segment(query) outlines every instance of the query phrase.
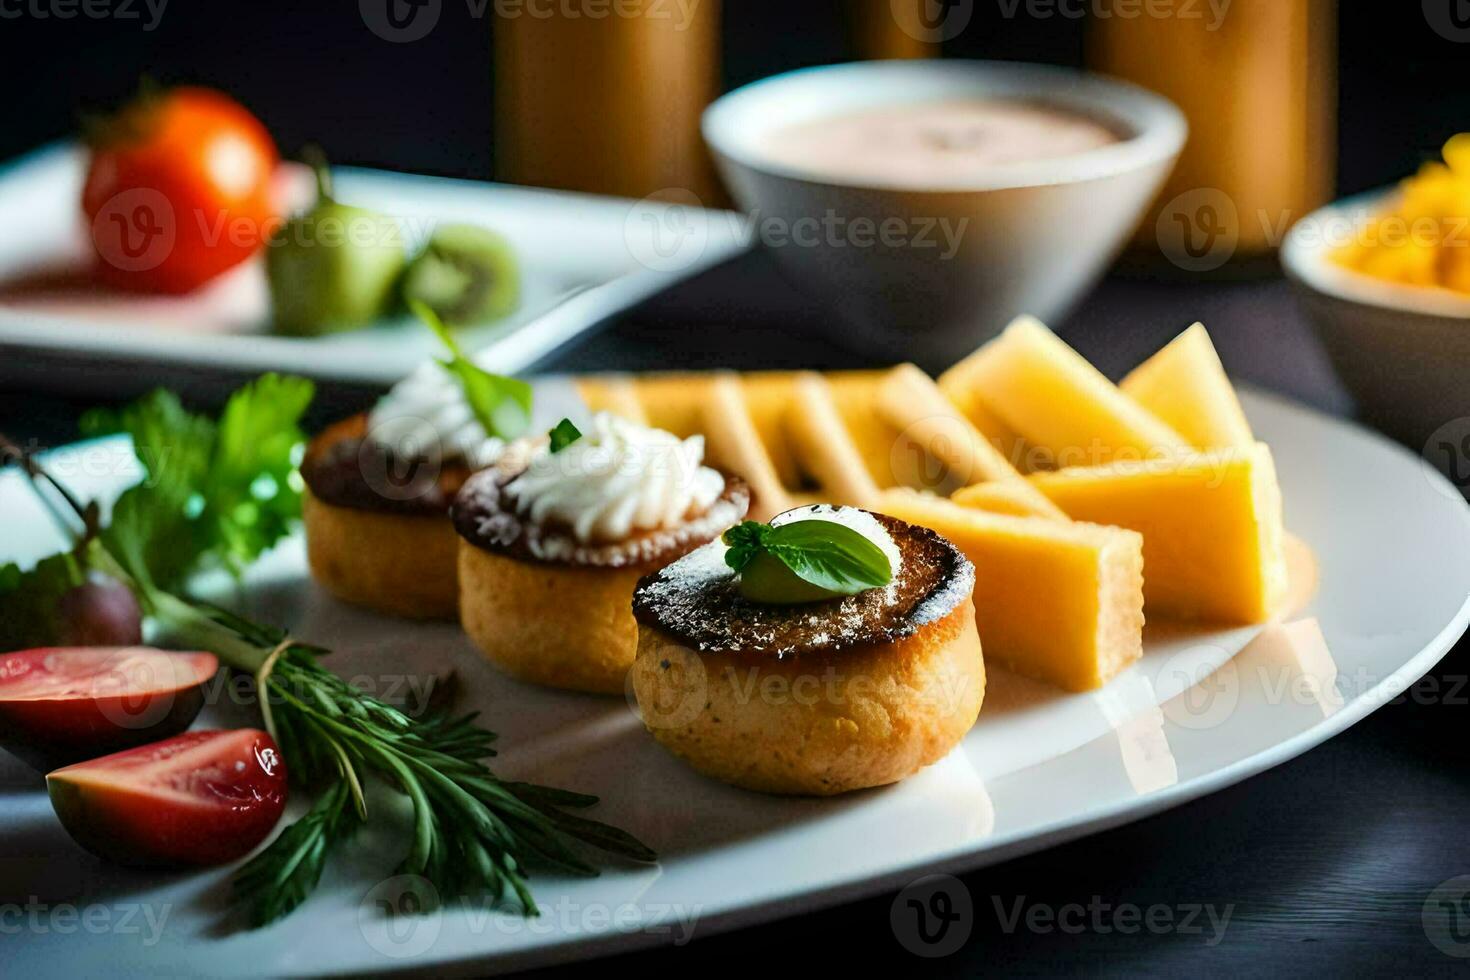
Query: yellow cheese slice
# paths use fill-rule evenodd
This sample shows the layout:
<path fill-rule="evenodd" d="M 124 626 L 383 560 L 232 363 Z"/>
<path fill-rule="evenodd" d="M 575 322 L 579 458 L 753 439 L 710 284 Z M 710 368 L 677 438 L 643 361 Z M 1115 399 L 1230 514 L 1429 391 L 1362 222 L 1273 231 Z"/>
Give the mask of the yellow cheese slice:
<path fill-rule="evenodd" d="M 667 431 L 683 438 L 701 432 L 703 408 L 708 402 L 715 382 L 715 375 L 707 372 L 690 372 L 642 375 L 636 378 L 634 384 L 639 402 L 645 415 L 645 424 Z"/>
<path fill-rule="evenodd" d="M 794 392 L 797 372 L 770 372 L 745 373 L 740 378 L 746 406 L 753 424 L 783 485 L 792 490 L 803 486 L 803 477 L 786 429 L 786 417 Z"/>
<path fill-rule="evenodd" d="M 871 508 L 881 489 L 870 472 L 862 452 L 854 441 L 838 408 L 832 385 L 818 373 L 804 373 L 795 380 L 786 418 L 787 434 L 801 468 L 817 485 L 825 502 Z"/>
<path fill-rule="evenodd" d="M 992 513 L 1026 517 L 1040 517 L 1056 519 L 1059 514 L 1065 519 L 1061 509 L 1028 483 L 1027 488 L 1034 494 L 1040 494 L 1048 503 L 1045 509 L 1036 508 L 1033 495 L 1018 492 L 1018 486 L 1010 482 L 993 481 L 962 488 L 953 493 L 950 499 L 963 506 Z"/>
<path fill-rule="evenodd" d="M 1058 518 L 1066 516 L 1041 493 L 1027 483 L 1024 477 L 965 416 L 944 395 L 934 382 L 916 366 L 907 363 L 893 369 L 884 376 L 876 391 L 877 413 L 899 434 L 906 437 L 945 467 L 960 487 L 994 480 L 1007 485 L 1011 496 L 1028 504 L 1027 513 Z M 939 487 L 905 480 L 904 485 L 927 489 Z"/>
<path fill-rule="evenodd" d="M 1010 461 L 1022 473 L 1054 468 L 1044 452 L 1036 447 L 1031 446 L 990 409 L 979 396 L 972 375 L 977 362 L 976 356 L 972 355 L 941 374 L 936 382 L 943 394 L 977 430 L 983 434 L 1004 458 Z"/>
<path fill-rule="evenodd" d="M 1024 674 L 1076 692 L 1100 687 L 1140 657 L 1142 649 L 1144 561 L 1140 534 L 1120 528 L 986 513 L 931 496 L 903 489 L 884 492 L 876 509 L 905 521 L 931 528 L 955 543 L 976 565 L 975 605 L 982 645 L 987 655 Z"/>
<path fill-rule="evenodd" d="M 835 408 L 857 453 L 874 484 L 880 488 L 900 486 L 925 486 L 922 481 L 943 479 L 937 467 L 928 466 L 923 454 L 876 410 L 876 398 L 883 381 L 882 372 L 835 372 L 824 375 Z"/>
<path fill-rule="evenodd" d="M 1218 355 L 1203 324 L 1196 323 L 1129 374 L 1119 385 L 1123 392 L 1174 429 L 1199 449 L 1252 446 L 1255 440 L 1235 391 L 1224 370 Z"/>
<path fill-rule="evenodd" d="M 604 412 L 641 424 L 647 424 L 647 419 L 638 398 L 635 383 L 629 375 L 606 375 L 577 379 L 576 388 L 591 413 Z"/>
<path fill-rule="evenodd" d="M 1263 443 L 1249 447 L 1188 454 L 1180 458 L 1115 463 L 1105 467 L 1073 468 L 1029 478 L 1074 519 L 1125 527 L 1142 533 L 1145 568 L 1144 592 L 1150 614 L 1233 623 L 1253 623 L 1267 620 L 1276 610 L 1287 589 L 1281 498 L 1270 451 Z"/>
<path fill-rule="evenodd" d="M 701 429 L 706 439 L 706 459 L 711 465 L 742 477 L 750 486 L 752 493 L 750 518 L 764 521 L 795 506 L 775 468 L 748 411 L 739 375 L 723 372 L 715 377 L 708 400 L 701 410 Z"/>
<path fill-rule="evenodd" d="M 1034 318 L 1022 317 L 1010 325 L 1001 335 L 970 356 L 962 365 L 971 392 L 1018 434 L 1050 454 L 1059 466 L 1094 465 L 1120 459 L 1142 459 L 1173 448 L 1188 448 L 1186 439 L 1124 394 L 1085 359 Z"/>

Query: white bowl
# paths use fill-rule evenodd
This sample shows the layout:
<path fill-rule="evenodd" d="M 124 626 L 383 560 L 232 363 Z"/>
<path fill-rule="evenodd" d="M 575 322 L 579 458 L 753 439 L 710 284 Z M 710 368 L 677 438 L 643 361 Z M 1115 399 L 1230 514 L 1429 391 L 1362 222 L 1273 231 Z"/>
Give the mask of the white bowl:
<path fill-rule="evenodd" d="M 1387 205 L 1395 190 L 1391 188 L 1345 199 L 1311 214 L 1293 226 L 1281 249 L 1281 262 L 1341 379 L 1354 397 L 1364 420 L 1425 454 L 1467 489 L 1470 479 L 1454 470 L 1457 458 L 1461 467 L 1470 462 L 1462 441 L 1470 436 L 1470 385 L 1466 384 L 1465 367 L 1470 364 L 1470 296 L 1443 288 L 1413 286 L 1381 280 L 1332 263 L 1328 254 L 1346 241 Z M 1449 456 L 1441 444 L 1450 445 Z"/>
<path fill-rule="evenodd" d="M 944 367 L 991 337 L 1016 316 L 1027 312 L 1052 321 L 1064 315 L 1098 279 L 1124 245 L 1174 165 L 1188 132 L 1184 117 L 1170 101 L 1136 86 L 1083 72 L 1038 65 L 957 60 L 864 62 L 795 71 L 748 85 L 717 100 L 704 114 L 703 134 L 736 201 L 755 217 L 757 232 L 791 275 L 823 294 L 851 328 L 845 339 L 880 356 L 914 360 L 931 367 Z M 764 150 L 771 133 L 797 124 L 878 107 L 977 97 L 1025 101 L 1067 109 L 1104 122 L 1126 136 L 1121 142 L 1072 156 L 1007 165 L 974 180 L 909 184 L 851 180 L 773 161 Z M 851 230 L 856 218 L 881 226 L 895 218 L 902 220 L 905 244 L 874 242 L 867 236 L 807 235 L 804 245 L 788 234 L 803 219 Z"/>

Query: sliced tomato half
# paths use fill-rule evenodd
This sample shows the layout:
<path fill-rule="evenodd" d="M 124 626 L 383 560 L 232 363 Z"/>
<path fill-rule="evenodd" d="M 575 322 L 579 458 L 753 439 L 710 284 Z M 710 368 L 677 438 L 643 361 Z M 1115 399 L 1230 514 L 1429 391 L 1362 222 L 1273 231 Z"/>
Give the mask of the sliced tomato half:
<path fill-rule="evenodd" d="M 267 732 L 247 729 L 223 731 L 192 731 L 170 739 L 59 769 L 46 776 L 52 806 L 70 835 L 84 847 L 103 858 L 124 864 L 159 867 L 202 866 L 224 863 L 246 855 L 267 836 L 279 820 L 287 799 L 286 769 L 278 748 Z"/>
<path fill-rule="evenodd" d="M 0 655 L 0 746 L 44 772 L 53 768 L 163 739 L 187 729 L 204 703 L 204 686 L 219 668 L 213 653 L 178 653 L 142 647 L 79 647 L 35 649 Z"/>

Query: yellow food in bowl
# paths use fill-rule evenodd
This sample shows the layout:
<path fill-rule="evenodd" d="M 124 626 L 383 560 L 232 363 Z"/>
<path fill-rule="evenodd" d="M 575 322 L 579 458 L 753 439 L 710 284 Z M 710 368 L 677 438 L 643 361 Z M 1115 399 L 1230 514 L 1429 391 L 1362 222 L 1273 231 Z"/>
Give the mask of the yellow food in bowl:
<path fill-rule="evenodd" d="M 1416 175 L 1404 181 L 1392 205 L 1354 233 L 1352 242 L 1334 250 L 1330 257 L 1337 264 L 1380 279 L 1411 285 L 1445 288 L 1470 294 L 1470 132 L 1453 137 L 1443 148 L 1443 162 L 1427 162 Z"/>

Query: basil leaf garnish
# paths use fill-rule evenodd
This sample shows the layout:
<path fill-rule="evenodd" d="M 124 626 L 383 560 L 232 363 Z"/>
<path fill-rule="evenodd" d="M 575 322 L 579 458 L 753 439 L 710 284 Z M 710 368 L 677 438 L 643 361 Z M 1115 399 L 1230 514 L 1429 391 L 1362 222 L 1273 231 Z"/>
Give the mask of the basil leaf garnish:
<path fill-rule="evenodd" d="M 450 359 L 438 361 L 458 382 L 474 415 L 489 435 L 504 439 L 514 439 L 524 434 L 530 426 L 533 395 L 531 385 L 517 379 L 493 374 L 482 369 L 466 356 L 451 333 L 430 307 L 420 301 L 410 302 L 411 311 L 432 330 L 451 353 Z"/>
<path fill-rule="evenodd" d="M 749 521 L 730 529 L 722 538 L 729 548 L 725 556 L 726 564 L 736 571 L 744 571 L 759 554 L 766 554 L 776 559 L 801 581 L 834 597 L 854 594 L 887 585 L 894 575 L 889 558 L 879 546 L 855 529 L 831 521 L 811 519 L 771 526 Z"/>
<path fill-rule="evenodd" d="M 859 532 L 847 526 L 824 520 L 793 521 L 773 528 L 764 541 L 766 549 L 806 583 L 836 594 L 847 595 L 886 585 L 892 580 L 892 570 L 888 556 L 875 543 Z"/>

